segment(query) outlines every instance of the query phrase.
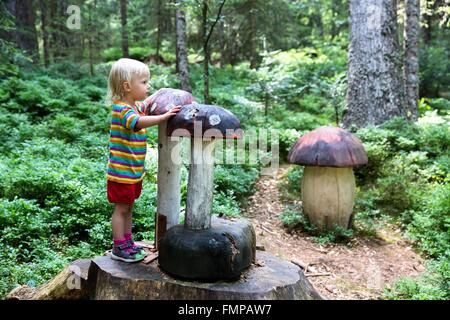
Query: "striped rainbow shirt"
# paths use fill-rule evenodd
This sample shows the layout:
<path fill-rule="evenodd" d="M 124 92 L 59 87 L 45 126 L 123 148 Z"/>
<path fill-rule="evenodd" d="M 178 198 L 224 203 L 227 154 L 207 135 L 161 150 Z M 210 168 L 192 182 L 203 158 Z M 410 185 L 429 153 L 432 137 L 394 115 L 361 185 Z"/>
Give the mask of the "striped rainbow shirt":
<path fill-rule="evenodd" d="M 143 110 L 138 108 L 138 113 L 130 106 L 124 102 L 120 101 L 114 101 L 112 107 L 112 114 L 109 145 L 109 158 L 107 170 L 107 180 L 128 184 L 132 184 L 140 182 L 144 176 L 144 165 L 146 153 L 146 145 L 147 137 L 145 128 L 138 130 L 135 127 L 140 116 L 144 115 Z"/>

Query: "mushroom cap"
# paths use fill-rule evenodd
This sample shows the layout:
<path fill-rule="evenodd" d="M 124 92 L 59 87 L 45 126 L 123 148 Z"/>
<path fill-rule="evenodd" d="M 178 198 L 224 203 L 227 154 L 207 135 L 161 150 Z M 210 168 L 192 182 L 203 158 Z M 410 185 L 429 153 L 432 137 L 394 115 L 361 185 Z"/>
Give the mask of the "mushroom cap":
<path fill-rule="evenodd" d="M 194 103 L 195 99 L 192 94 L 186 91 L 178 89 L 166 88 L 162 88 L 149 97 L 149 106 L 150 106 L 147 110 L 147 115 L 160 115 L 165 113 L 175 106 L 180 105 L 184 105 Z"/>
<path fill-rule="evenodd" d="M 242 138 L 243 133 L 240 127 L 240 122 L 236 116 L 231 112 L 218 106 L 193 103 L 192 104 L 184 105 L 179 112 L 168 121 L 167 130 L 167 136 L 181 136 L 201 138 L 209 138 L 213 137 L 221 139 L 237 139 Z"/>
<path fill-rule="evenodd" d="M 364 147 L 359 139 L 353 134 L 341 128 L 329 126 L 316 129 L 302 136 L 292 147 L 288 154 L 288 162 L 310 166 L 343 167 L 349 167 L 366 164 L 368 160 Z"/>

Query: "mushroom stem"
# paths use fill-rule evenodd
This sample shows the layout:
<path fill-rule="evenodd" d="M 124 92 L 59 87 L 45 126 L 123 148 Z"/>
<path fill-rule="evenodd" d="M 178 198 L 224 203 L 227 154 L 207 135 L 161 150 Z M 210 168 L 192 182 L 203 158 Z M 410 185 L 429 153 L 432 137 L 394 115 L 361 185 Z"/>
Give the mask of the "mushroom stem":
<path fill-rule="evenodd" d="M 191 151 L 188 184 L 186 207 L 185 227 L 194 230 L 201 230 L 210 228 L 211 224 L 212 201 L 213 197 L 214 160 L 213 155 L 215 140 L 206 141 L 201 138 L 191 138 Z"/>
<path fill-rule="evenodd" d="M 180 141 L 172 141 L 171 137 L 166 135 L 167 122 L 164 122 L 159 125 L 158 138 L 158 162 L 157 185 L 157 211 L 158 215 L 164 215 L 167 219 L 166 230 L 179 223 L 180 208 L 181 192 L 180 194 L 181 178 L 180 143 Z"/>
<path fill-rule="evenodd" d="M 350 226 L 349 225 L 354 203 L 355 191 L 355 180 L 352 167 L 343 168 L 331 167 L 320 167 L 306 166 L 304 171 L 302 183 L 302 198 L 303 212 L 307 215 L 310 222 L 321 229 L 333 230 L 336 225 L 346 229 Z"/>

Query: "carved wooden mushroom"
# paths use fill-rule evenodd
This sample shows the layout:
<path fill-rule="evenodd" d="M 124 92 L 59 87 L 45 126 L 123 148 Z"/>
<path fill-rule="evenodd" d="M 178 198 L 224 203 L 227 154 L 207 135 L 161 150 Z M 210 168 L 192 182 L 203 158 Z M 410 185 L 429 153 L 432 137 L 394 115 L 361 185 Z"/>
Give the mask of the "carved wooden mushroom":
<path fill-rule="evenodd" d="M 165 231 L 165 230 L 179 223 L 181 192 L 180 186 L 181 180 L 181 166 L 179 141 L 174 141 L 166 135 L 167 125 L 167 121 L 159 125 L 158 134 L 158 162 L 157 185 L 157 216 L 155 220 L 156 224 L 156 246 Z M 194 102 L 195 98 L 188 92 L 178 89 L 162 88 L 144 101 L 150 106 L 147 109 L 147 114 L 152 115 L 158 115 L 166 113 L 175 106 L 190 104 Z M 171 158 L 175 155 L 178 159 Z"/>
<path fill-rule="evenodd" d="M 353 172 L 353 166 L 366 164 L 368 159 L 361 141 L 354 135 L 343 129 L 329 126 L 319 128 L 304 135 L 293 145 L 288 155 L 288 161 L 291 163 L 305 165 L 302 183 L 302 198 L 303 210 L 311 223 L 322 229 L 332 230 L 336 225 L 345 228 L 350 228 L 355 192 L 355 180 Z"/>
<path fill-rule="evenodd" d="M 178 114 L 169 121 L 167 129 L 167 135 L 172 136 L 184 136 L 191 137 L 191 150 L 188 183 L 185 224 L 189 228 L 194 230 L 205 229 L 209 228 L 211 224 L 211 211 L 212 207 L 214 156 L 215 139 L 236 139 L 242 136 L 239 120 L 229 111 L 220 107 L 212 105 L 192 104 L 183 107 Z"/>
<path fill-rule="evenodd" d="M 184 105 L 181 110 L 168 121 L 167 136 L 191 137 L 191 148 L 187 195 L 185 224 L 175 226 L 167 230 L 160 243 L 159 265 L 165 271 L 177 277 L 200 280 L 211 280 L 234 279 L 239 277 L 243 269 L 247 268 L 254 261 L 256 240 L 254 230 L 250 222 L 244 219 L 233 221 L 211 217 L 212 210 L 213 192 L 214 147 L 215 139 L 237 139 L 243 136 L 238 119 L 230 112 L 217 106 L 198 104 Z"/>

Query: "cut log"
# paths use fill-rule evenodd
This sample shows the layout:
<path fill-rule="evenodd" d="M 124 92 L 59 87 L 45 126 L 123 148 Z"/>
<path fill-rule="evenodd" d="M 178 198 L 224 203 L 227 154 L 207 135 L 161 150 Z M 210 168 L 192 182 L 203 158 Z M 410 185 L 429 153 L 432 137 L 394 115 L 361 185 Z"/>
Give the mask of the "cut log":
<path fill-rule="evenodd" d="M 76 300 L 85 299 L 88 297 L 87 286 L 87 277 L 89 266 L 92 260 L 88 259 L 82 259 L 75 261 L 69 265 L 55 277 L 38 288 L 32 288 L 25 286 L 20 287 L 13 290 L 7 295 L 6 299 L 31 300 Z"/>
<path fill-rule="evenodd" d="M 213 300 L 217 299 L 230 300 L 252 300 L 256 299 L 269 300 L 293 300 L 306 299 L 310 300 L 323 299 L 317 292 L 297 266 L 286 261 L 281 260 L 269 253 L 257 251 L 255 264 L 246 269 L 238 280 L 230 282 L 225 281 L 211 282 L 196 282 L 178 280 L 163 272 L 155 261 L 148 264 L 142 263 L 131 264 L 113 260 L 108 256 L 97 257 L 92 260 L 78 260 L 72 263 L 52 280 L 40 287 L 34 288 L 23 286 L 12 290 L 5 299 L 31 299 L 35 300 L 64 299 L 111 299 L 115 300 L 134 299 L 138 300 L 157 299 L 167 300 L 178 299 L 190 299 L 197 300 L 206 299 Z"/>
<path fill-rule="evenodd" d="M 221 299 L 226 300 L 253 300 L 257 299 L 270 300 L 305 300 L 322 299 L 297 266 L 291 263 L 279 259 L 267 252 L 257 251 L 257 260 L 262 266 L 253 265 L 246 269 L 239 280 L 230 282 L 223 281 L 213 282 L 184 281 L 178 280 L 163 272 L 155 262 L 148 265 L 142 263 L 134 264 L 128 264 L 113 260 L 108 257 L 98 257 L 93 260 L 90 268 L 88 277 L 91 287 L 90 298 L 102 300 L 124 300 L 131 299 L 142 300 L 155 299 L 170 300 L 174 299 L 211 300 Z"/>

